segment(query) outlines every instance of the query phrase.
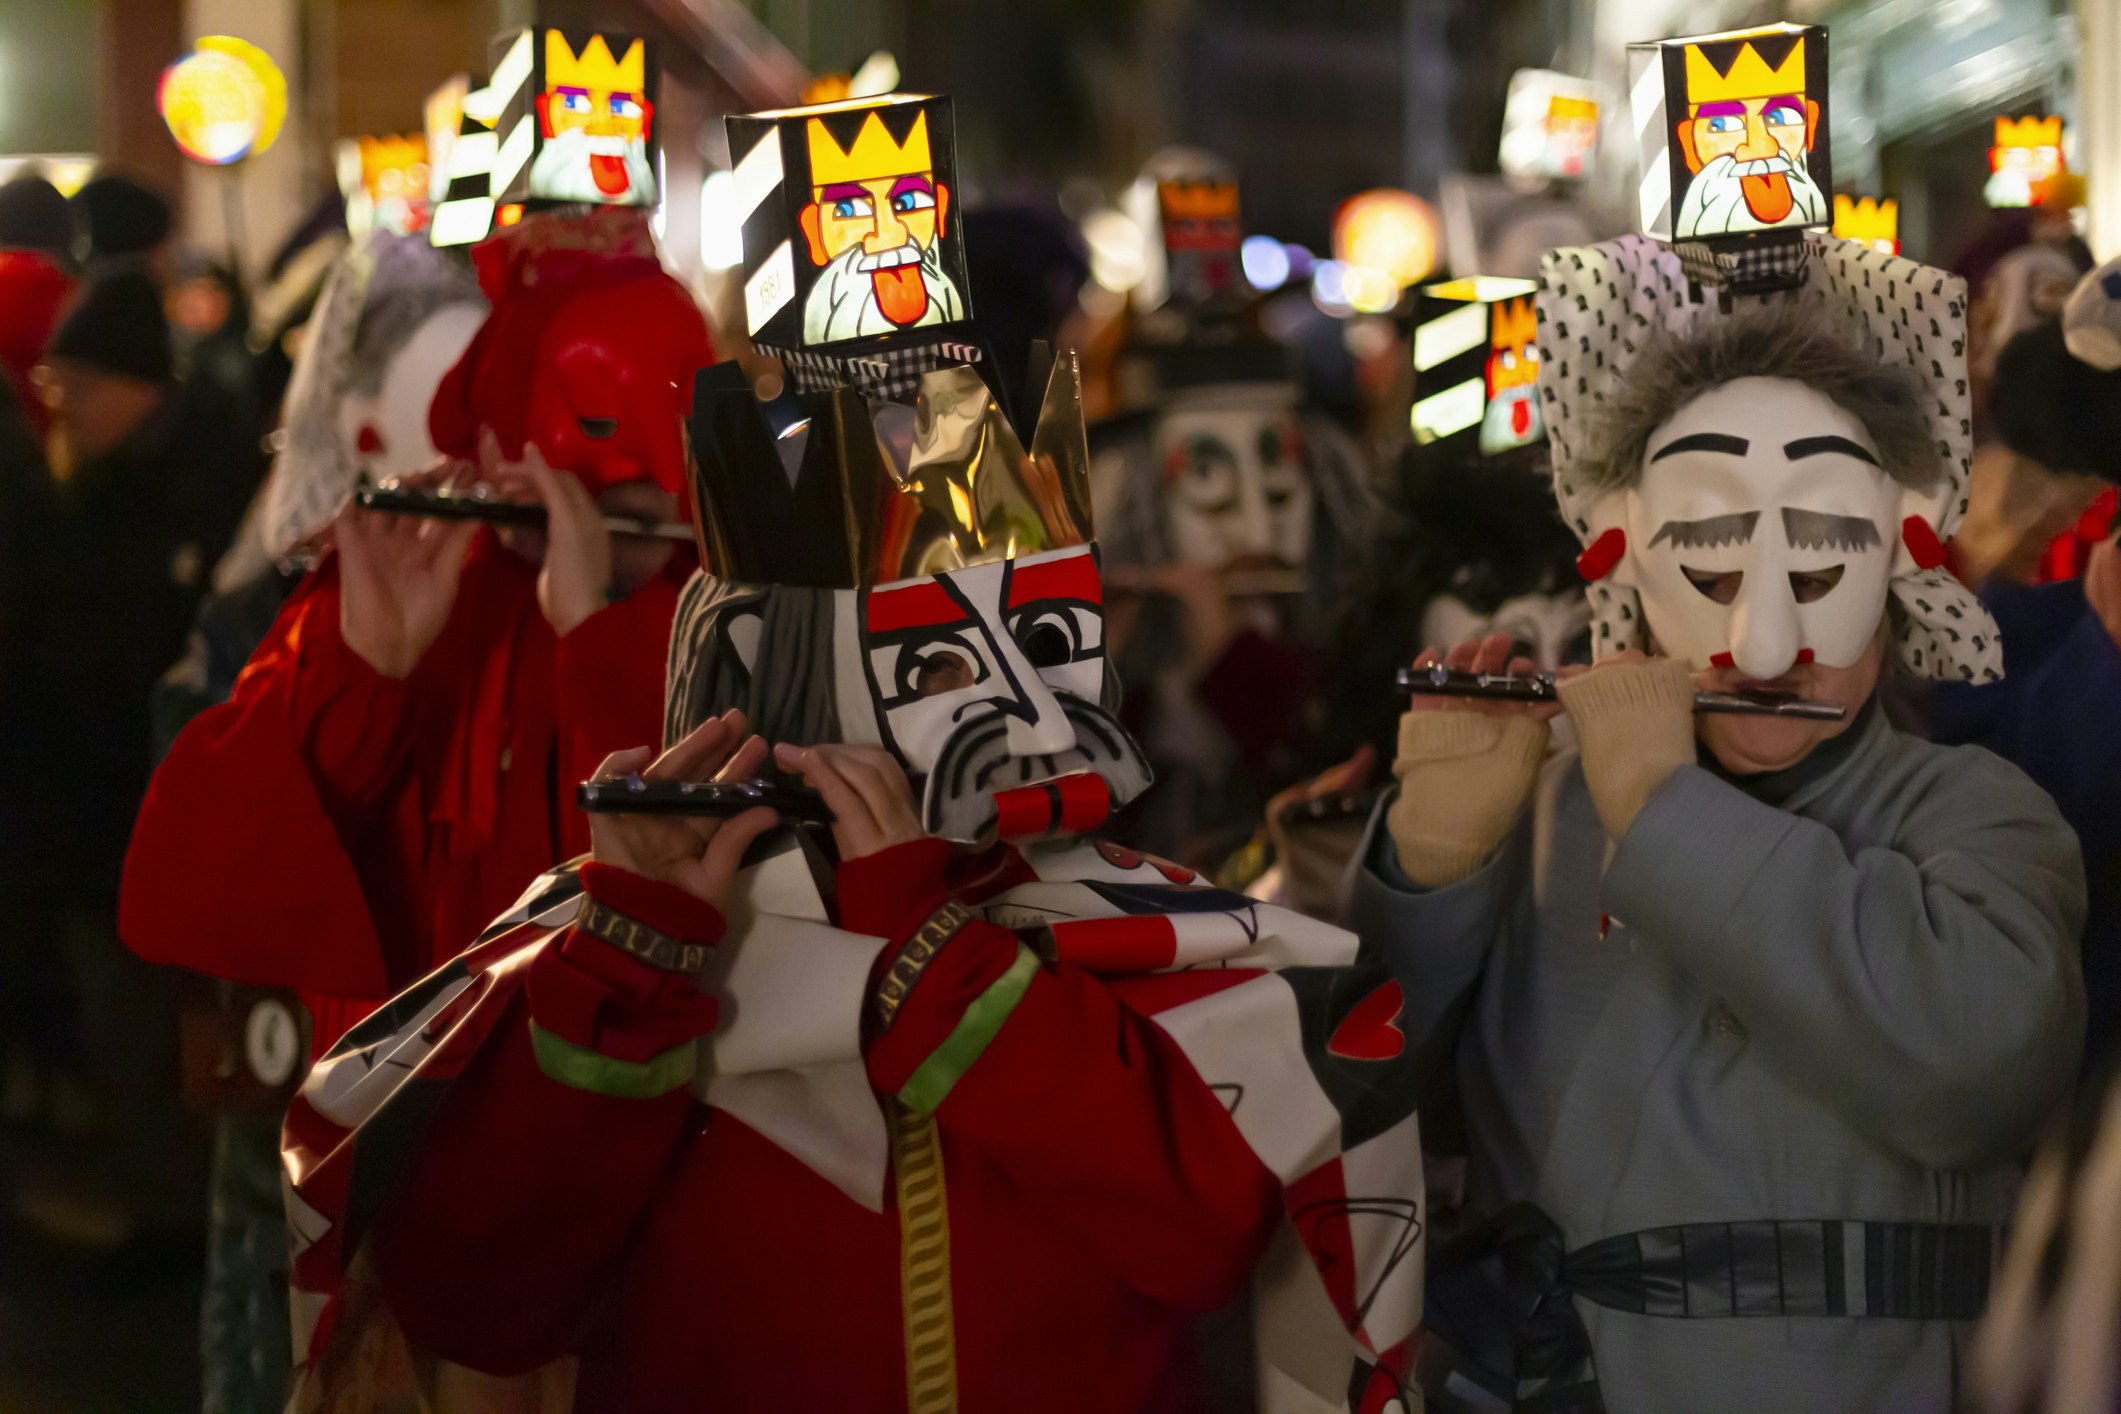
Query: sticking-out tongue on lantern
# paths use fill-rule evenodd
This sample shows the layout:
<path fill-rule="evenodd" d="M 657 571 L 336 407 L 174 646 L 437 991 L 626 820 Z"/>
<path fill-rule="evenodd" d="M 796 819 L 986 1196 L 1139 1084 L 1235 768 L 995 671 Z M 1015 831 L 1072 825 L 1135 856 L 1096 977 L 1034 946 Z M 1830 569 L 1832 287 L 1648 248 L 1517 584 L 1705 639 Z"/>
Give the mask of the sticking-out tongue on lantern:
<path fill-rule="evenodd" d="M 1793 288 L 1800 283 L 1806 254 L 1805 229 L 1827 229 L 1833 220 L 1827 117 L 1826 31 L 1817 25 L 1779 24 L 1629 46 L 1632 106 L 1640 143 L 1640 217 L 1642 233 L 1672 243 L 1690 280 L 1717 290 L 1721 298 Z"/>

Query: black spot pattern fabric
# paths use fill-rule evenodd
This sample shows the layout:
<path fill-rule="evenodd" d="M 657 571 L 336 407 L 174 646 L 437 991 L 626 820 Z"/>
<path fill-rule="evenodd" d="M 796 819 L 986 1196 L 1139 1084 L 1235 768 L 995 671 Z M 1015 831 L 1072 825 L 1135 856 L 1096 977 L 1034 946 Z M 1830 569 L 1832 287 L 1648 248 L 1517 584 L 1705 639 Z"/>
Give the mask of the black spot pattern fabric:
<path fill-rule="evenodd" d="M 1582 413 L 1604 400 L 1605 390 L 1627 376 L 1642 333 L 1655 325 L 1682 331 L 1699 319 L 1721 318 L 1715 299 L 1704 300 L 1669 246 L 1646 236 L 1625 236 L 1597 246 L 1551 250 L 1543 259 L 1538 296 L 1539 389 L 1551 451 L 1556 495 L 1567 523 L 1587 546 L 1592 540 L 1592 500 L 1572 481 L 1590 428 Z M 1762 298 L 1814 301 L 1845 311 L 1866 331 L 1873 356 L 1904 363 L 1921 377 L 1934 403 L 1928 414 L 1947 478 L 1920 509 L 1941 541 L 1950 539 L 1966 509 L 1972 449 L 1965 359 L 1966 297 L 1964 282 L 1952 274 L 1848 240 L 1809 235 L 1804 281 L 1797 289 Z M 1903 544 L 1890 585 L 1889 611 L 1897 652 L 1916 674 L 1940 680 L 1986 682 L 2002 677 L 2001 634 L 1974 596 L 1944 568 L 1918 570 Z M 1610 578 L 1589 585 L 1599 657 L 1642 645 L 1636 592 L 1613 584 Z"/>

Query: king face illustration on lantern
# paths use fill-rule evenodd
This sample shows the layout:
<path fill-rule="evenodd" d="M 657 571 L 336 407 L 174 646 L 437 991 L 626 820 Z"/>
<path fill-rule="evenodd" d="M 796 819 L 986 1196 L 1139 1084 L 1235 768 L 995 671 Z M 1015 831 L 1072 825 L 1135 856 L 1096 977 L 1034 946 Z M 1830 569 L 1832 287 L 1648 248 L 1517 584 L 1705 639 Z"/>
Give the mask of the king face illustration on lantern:
<path fill-rule="evenodd" d="M 1772 229 L 1825 226 L 1830 221 L 1823 100 L 1826 76 L 1825 31 L 1815 26 L 1777 25 L 1642 46 L 1662 60 L 1666 123 L 1642 133 L 1646 147 L 1664 146 L 1663 133 L 1671 134 L 1667 153 L 1645 150 L 1644 214 L 1651 217 L 1651 163 L 1669 163 L 1671 197 L 1677 204 L 1669 239 L 1691 241 Z"/>
<path fill-rule="evenodd" d="M 1480 451 L 1487 456 L 1528 445 L 1544 435 L 1537 393 L 1538 362 L 1536 317 L 1531 295 L 1516 298 L 1499 300 L 1492 307 L 1490 318 L 1490 351 L 1486 370 L 1487 398 L 1479 442 Z"/>
<path fill-rule="evenodd" d="M 799 218 L 810 263 L 821 270 L 806 299 L 804 325 L 806 343 L 834 342 L 962 319 L 966 302 L 941 263 L 942 240 L 950 225 L 953 191 L 938 175 L 926 107 L 916 104 L 885 107 L 859 105 L 840 111 L 822 111 L 804 120 L 812 199 Z"/>
<path fill-rule="evenodd" d="M 494 89 L 506 97 L 506 110 L 497 130 L 503 135 L 496 161 L 496 193 L 501 199 L 580 202 L 614 205 L 654 205 L 659 188 L 653 150 L 652 65 L 647 43 L 638 37 L 591 34 L 577 42 L 556 28 L 532 27 L 506 42 L 495 65 Z M 515 181 L 527 156 L 527 181 Z"/>

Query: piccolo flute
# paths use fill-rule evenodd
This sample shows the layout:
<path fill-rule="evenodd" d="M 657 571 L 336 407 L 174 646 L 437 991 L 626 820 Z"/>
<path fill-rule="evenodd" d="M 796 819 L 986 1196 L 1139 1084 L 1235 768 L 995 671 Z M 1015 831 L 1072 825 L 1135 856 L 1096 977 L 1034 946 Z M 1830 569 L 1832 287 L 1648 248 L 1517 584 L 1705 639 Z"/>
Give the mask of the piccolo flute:
<path fill-rule="evenodd" d="M 706 818 L 730 818 L 761 806 L 775 810 L 788 822 L 828 825 L 834 819 L 822 796 L 812 788 L 764 782 L 701 782 L 647 781 L 636 775 L 583 782 L 577 789 L 577 806 L 589 814 L 641 814 Z"/>
<path fill-rule="evenodd" d="M 465 495 L 363 483 L 356 486 L 353 498 L 362 508 L 387 513 L 454 521 L 475 521 L 498 526 L 545 529 L 549 516 L 542 504 L 497 500 L 475 495 Z M 695 536 L 689 524 L 605 513 L 602 519 L 613 535 L 691 542 Z"/>
<path fill-rule="evenodd" d="M 1527 703 L 1559 703 L 1554 675 L 1546 673 L 1528 675 L 1482 674 L 1453 670 L 1440 665 L 1402 668 L 1397 672 L 1397 687 L 1402 700 L 1418 696 L 1439 696 Z M 1817 720 L 1842 720 L 1848 709 L 1840 704 L 1761 694 L 1695 692 L 1694 711 L 1700 713 L 1777 716 Z"/>

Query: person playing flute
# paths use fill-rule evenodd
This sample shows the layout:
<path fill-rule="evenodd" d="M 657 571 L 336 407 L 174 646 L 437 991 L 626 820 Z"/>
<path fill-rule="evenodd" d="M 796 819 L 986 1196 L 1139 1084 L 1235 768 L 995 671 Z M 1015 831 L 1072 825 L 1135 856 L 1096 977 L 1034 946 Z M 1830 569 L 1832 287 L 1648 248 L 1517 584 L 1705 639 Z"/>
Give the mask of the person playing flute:
<path fill-rule="evenodd" d="M 1895 729 L 1877 699 L 1889 671 L 1974 681 L 1999 672 L 1994 624 L 1938 565 L 1965 488 L 1964 289 L 1944 273 L 1838 241 L 1814 247 L 1803 288 L 1727 316 L 1691 299 L 1676 257 L 1650 241 L 1630 238 L 1547 256 L 1540 300 L 1542 383 L 1560 503 L 1586 548 L 1599 657 L 1544 706 L 1420 697 L 1401 721 L 1396 792 L 1379 807 L 1352 879 L 1346 922 L 1395 959 L 1427 1131 L 1459 1133 L 1468 1160 L 1459 1212 L 1433 1233 L 1423 1380 L 1438 1409 L 1475 1408 L 1450 1390 L 1485 1389 L 1491 1408 L 1765 1411 L 1937 1407 L 1950 1399 L 1956 1350 L 1982 1306 L 2026 1146 L 2072 1081 L 2083 1027 L 2077 948 L 2085 888 L 2077 845 L 2049 799 L 2015 768 L 1980 749 L 1932 745 Z M 1692 712 L 1695 691 L 1784 693 L 1847 706 L 1842 721 Z M 1531 671 L 1493 637 L 1442 655 L 1462 672 Z M 1564 711 L 1576 743 L 1551 753 L 1549 719 Z"/>

